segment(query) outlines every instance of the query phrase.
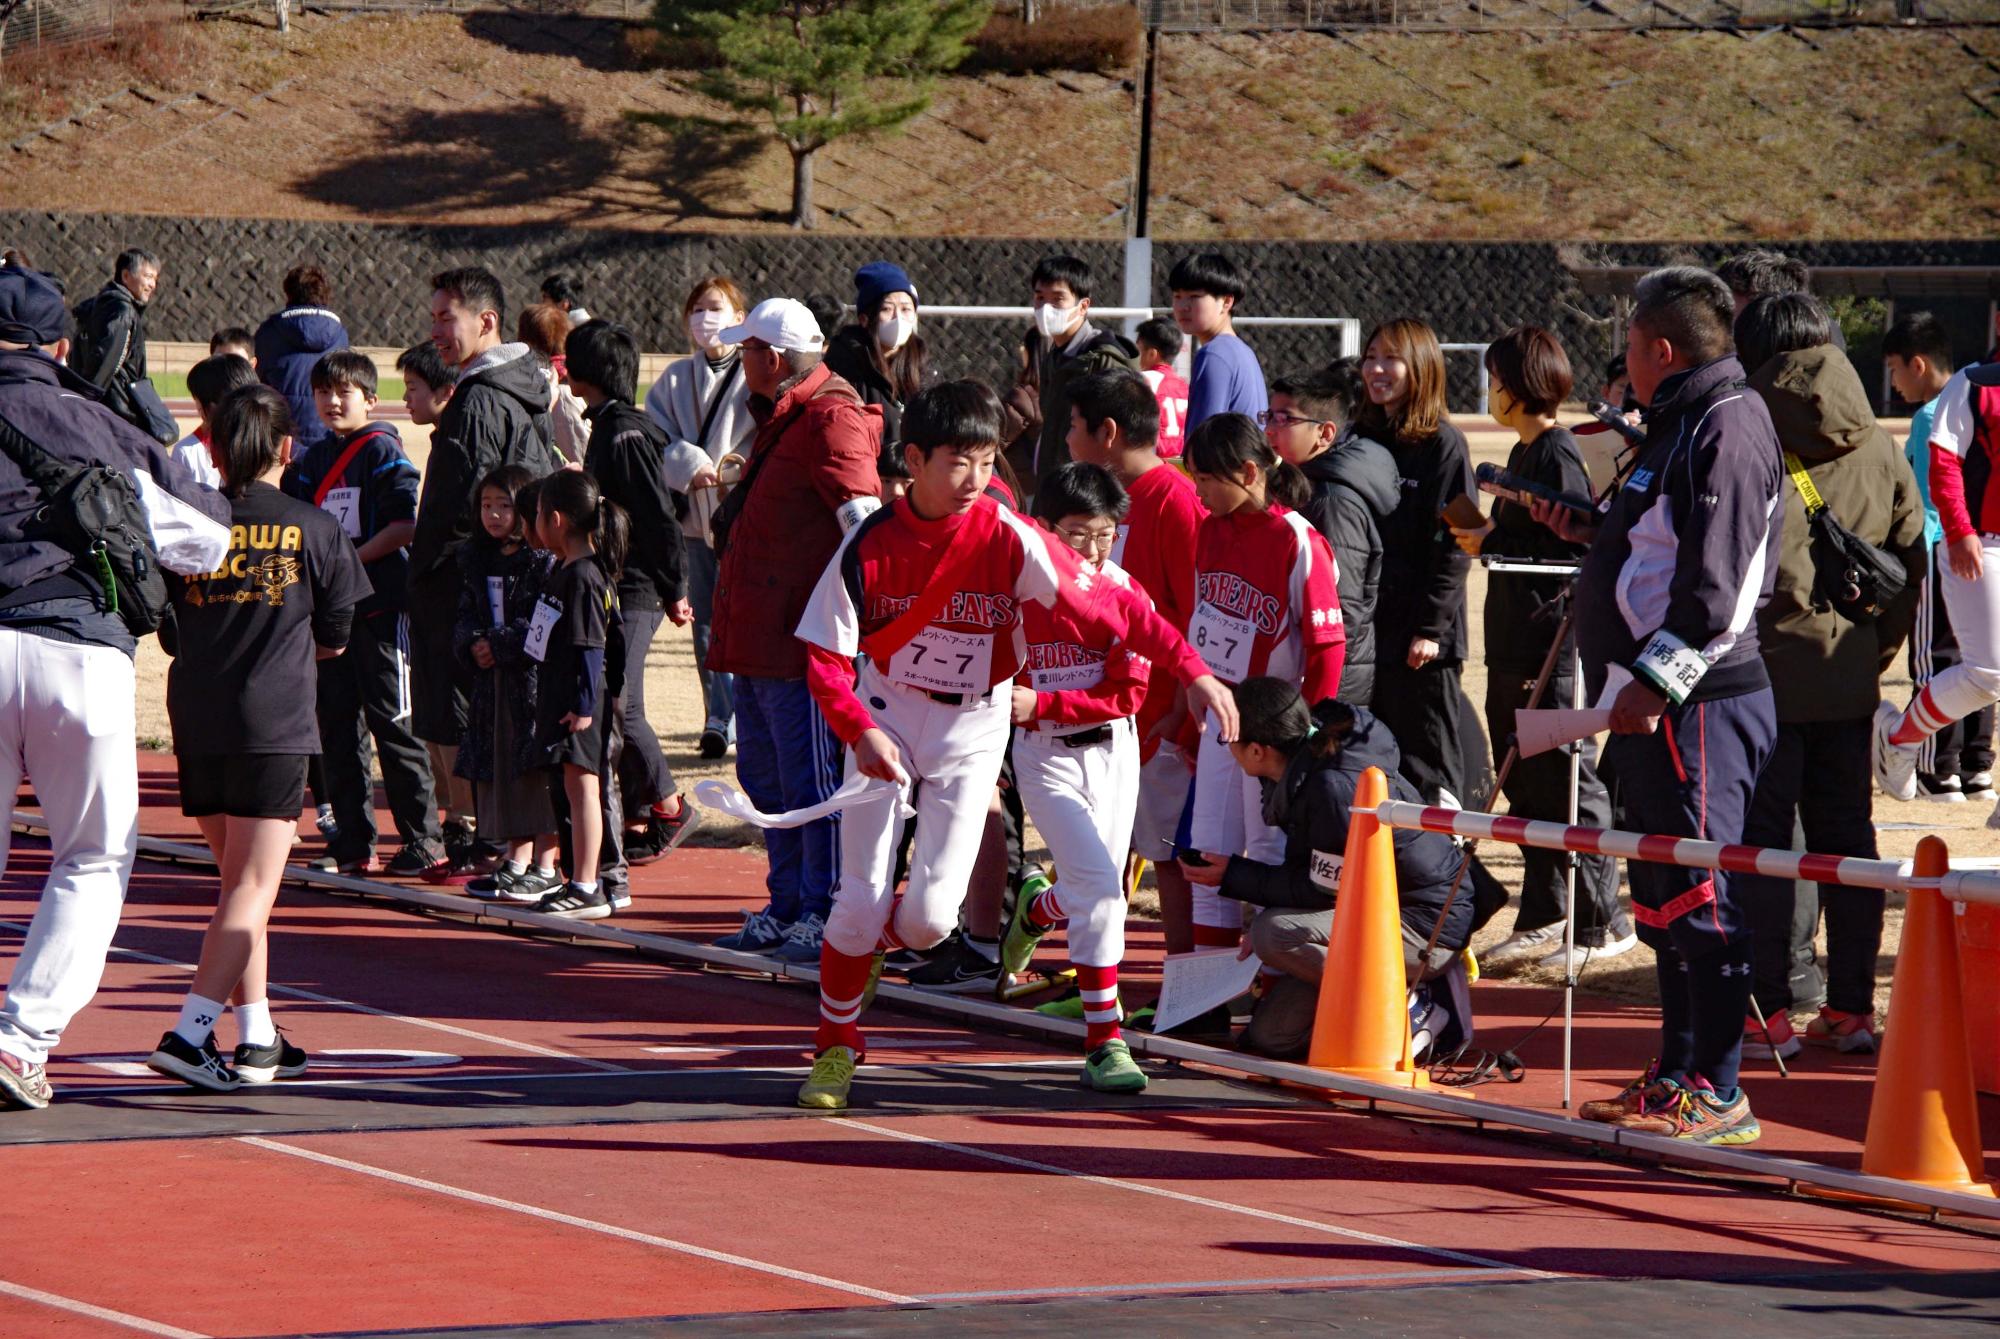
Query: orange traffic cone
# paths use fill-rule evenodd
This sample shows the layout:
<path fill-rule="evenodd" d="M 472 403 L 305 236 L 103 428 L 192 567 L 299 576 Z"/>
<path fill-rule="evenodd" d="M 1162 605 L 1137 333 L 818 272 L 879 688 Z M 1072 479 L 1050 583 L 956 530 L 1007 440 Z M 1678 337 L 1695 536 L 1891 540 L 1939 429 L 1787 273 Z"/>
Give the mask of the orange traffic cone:
<path fill-rule="evenodd" d="M 1995 1188 L 1984 1179 L 1981 1134 L 1965 1028 L 1961 983 L 1952 913 L 1941 893 L 1921 888 L 1909 894 L 1891 996 L 1891 1026 L 1884 1031 L 1862 1162 L 1863 1172 L 1946 1190 L 1991 1197 Z M 1918 843 L 1913 872 L 1919 877 L 1938 877 L 1949 871 L 1945 844 L 1933 835 Z"/>
<path fill-rule="evenodd" d="M 1426 1073 L 1413 1064 L 1392 832 L 1377 820 L 1371 810 L 1387 798 L 1387 781 L 1381 769 L 1369 768 L 1358 781 L 1338 890 L 1329 947 L 1309 1054 L 1309 1065 L 1376 1082 L 1417 1087 L 1429 1086 Z"/>

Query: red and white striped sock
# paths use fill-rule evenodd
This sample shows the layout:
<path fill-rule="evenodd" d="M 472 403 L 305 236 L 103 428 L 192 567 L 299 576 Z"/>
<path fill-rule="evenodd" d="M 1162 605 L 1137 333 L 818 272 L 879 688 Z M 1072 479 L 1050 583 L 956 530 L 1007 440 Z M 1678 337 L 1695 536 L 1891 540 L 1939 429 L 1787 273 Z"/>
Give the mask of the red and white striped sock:
<path fill-rule="evenodd" d="M 1117 986 L 1117 966 L 1096 967 L 1076 965 L 1074 969 L 1087 1025 L 1086 1052 L 1094 1052 L 1105 1043 L 1121 1038 L 1119 1023 L 1123 1016 Z"/>
<path fill-rule="evenodd" d="M 823 941 L 820 968 L 820 1018 L 816 1038 L 816 1050 L 823 1051 L 832 1046 L 848 1046 L 860 1057 L 865 1051 L 865 1044 L 858 1022 L 874 955 L 851 955 L 842 953 Z"/>
<path fill-rule="evenodd" d="M 1029 922 L 1039 930 L 1047 931 L 1066 921 L 1068 917 L 1062 905 L 1059 894 L 1059 885 L 1052 885 L 1038 894 L 1031 902 L 1028 911 Z"/>
<path fill-rule="evenodd" d="M 1917 744 L 1946 728 L 1956 718 L 1946 714 L 1938 705 L 1934 691 L 1940 680 L 1932 680 L 1912 701 L 1890 735 L 1890 742 L 1900 745 Z"/>

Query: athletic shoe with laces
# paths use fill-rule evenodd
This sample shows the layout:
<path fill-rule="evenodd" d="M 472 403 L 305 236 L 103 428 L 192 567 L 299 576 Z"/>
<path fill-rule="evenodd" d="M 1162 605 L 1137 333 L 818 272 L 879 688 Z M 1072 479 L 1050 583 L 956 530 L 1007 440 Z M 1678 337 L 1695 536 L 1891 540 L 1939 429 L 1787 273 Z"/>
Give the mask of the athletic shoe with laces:
<path fill-rule="evenodd" d="M 824 918 L 816 914 L 808 914 L 792 924 L 787 931 L 783 942 L 768 955 L 779 961 L 797 965 L 816 965 L 820 960 L 824 934 Z"/>
<path fill-rule="evenodd" d="M 1907 801 L 1915 798 L 1918 751 L 1916 745 L 1901 745 L 1891 742 L 1890 735 L 1902 719 L 1903 711 L 1890 702 L 1884 701 L 1878 704 L 1874 720 L 1871 748 L 1872 768 L 1877 785 L 1886 794 L 1895 799 Z"/>
<path fill-rule="evenodd" d="M 1693 1075 L 1685 1085 L 1666 1078 L 1660 1081 L 1659 1090 L 1637 1110 L 1617 1119 L 1614 1123 L 1633 1132 L 1655 1134 L 1703 1145 L 1739 1146 L 1757 1141 L 1762 1132 L 1740 1085 L 1733 1098 L 1725 1101 L 1705 1079 Z"/>
<path fill-rule="evenodd" d="M 537 913 L 570 920 L 597 920 L 609 917 L 613 910 L 608 897 L 601 887 L 586 892 L 571 882 L 561 889 L 546 895 L 534 905 L 533 910 Z"/>
<path fill-rule="evenodd" d="M 1001 967 L 996 959 L 989 959 L 970 944 L 962 934 L 956 934 L 935 950 L 926 965 L 909 973 L 907 979 L 911 986 L 932 992 L 962 994 L 990 993 L 998 989 Z"/>
<path fill-rule="evenodd" d="M 1621 956 L 1637 947 L 1639 941 L 1634 931 L 1628 929 L 1621 935 L 1615 934 L 1600 946 L 1577 945 L 1573 950 L 1559 947 L 1538 961 L 1538 966 L 1568 974 L 1581 971 L 1591 964 Z"/>
<path fill-rule="evenodd" d="M 308 868 L 318 873 L 336 873 L 353 876 L 364 875 L 371 870 L 373 863 L 372 852 L 354 854 L 329 851 L 309 861 Z"/>
<path fill-rule="evenodd" d="M 1630 1082 L 1614 1097 L 1607 1099 L 1595 1099 L 1583 1102 L 1579 1108 L 1579 1115 L 1582 1119 L 1610 1124 L 1635 1109 L 1645 1093 L 1659 1082 L 1658 1061 L 1655 1057 L 1641 1075 Z"/>
<path fill-rule="evenodd" d="M 4 1051 L 0 1051 L 0 1098 L 9 1104 L 23 1109 L 38 1110 L 49 1106 L 53 1098 L 53 1089 L 47 1079 L 44 1065 L 27 1061 Z"/>
<path fill-rule="evenodd" d="M 729 741 L 725 731 L 714 725 L 704 729 L 699 738 L 698 747 L 699 756 L 706 760 L 717 760 L 726 756 L 729 746 Z"/>
<path fill-rule="evenodd" d="M 1121 1039 L 1112 1039 L 1086 1056 L 1081 1080 L 1095 1091 L 1109 1093 L 1135 1093 L 1144 1091 L 1148 1084 L 1147 1077 L 1134 1060 L 1127 1043 Z"/>
<path fill-rule="evenodd" d="M 651 814 L 651 827 L 660 840 L 662 854 L 675 850 L 694 832 L 703 819 L 703 812 L 684 795 L 679 795 L 677 812 L 668 815 L 656 809 Z"/>
<path fill-rule="evenodd" d="M 885 974 L 906 977 L 912 972 L 920 969 L 929 963 L 932 957 L 942 945 L 926 951 L 903 948 L 885 951 L 883 970 Z"/>
<path fill-rule="evenodd" d="M 1938 777 L 1919 773 L 1916 778 L 1918 798 L 1931 802 L 1946 803 L 1964 803 L 1967 798 L 1960 779 L 1954 775 Z"/>
<path fill-rule="evenodd" d="M 1049 928 L 1036 924 L 1031 915 L 1032 903 L 1037 896 L 1052 885 L 1046 877 L 1038 873 L 1024 880 L 1015 902 L 1014 910 L 1002 938 L 999 960 L 1003 975 L 1015 976 L 1027 971 L 1040 940 L 1047 934 Z"/>
<path fill-rule="evenodd" d="M 797 1105 L 808 1110 L 840 1111 L 848 1108 L 851 1083 L 860 1058 L 847 1046 L 834 1046 L 817 1055 L 809 1077 L 797 1092 Z"/>
<path fill-rule="evenodd" d="M 1799 1054 L 1803 1047 L 1785 1010 L 1773 1010 L 1766 1015 L 1766 1023 L 1760 1027 L 1754 1014 L 1746 1015 L 1742 1036 L 1742 1053 L 1745 1057 L 1760 1059 L 1789 1059 Z"/>
<path fill-rule="evenodd" d="M 543 897 L 564 887 L 566 880 L 559 870 L 552 869 L 546 870 L 531 866 L 520 874 L 511 876 L 510 881 L 504 885 L 494 884 L 495 892 L 490 898 L 473 890 L 485 884 L 485 880 L 474 880 L 465 885 L 469 894 L 483 899 L 528 905 L 538 903 Z M 497 880 L 498 874 L 489 877 Z"/>
<path fill-rule="evenodd" d="M 1034 1011 L 1043 1016 L 1081 1021 L 1084 1019 L 1085 1008 L 1080 991 L 1073 987 L 1068 992 L 1051 1001 L 1035 1006 Z"/>
<path fill-rule="evenodd" d="M 211 1031 L 199 1047 L 188 1042 L 171 1028 L 163 1036 L 158 1046 L 146 1061 L 147 1067 L 167 1077 L 179 1079 L 194 1086 L 216 1092 L 230 1092 L 240 1086 L 240 1079 L 222 1058 Z"/>
<path fill-rule="evenodd" d="M 504 865 L 492 874 L 469 881 L 464 887 L 465 895 L 484 901 L 511 900 L 506 896 L 526 874 L 526 870 L 516 871 Z M 534 900 L 539 900 L 539 893 Z"/>
<path fill-rule="evenodd" d="M 1561 950 L 1566 932 L 1566 921 L 1559 920 L 1550 924 L 1527 930 L 1517 930 L 1499 943 L 1478 956 L 1483 969 L 1515 963 Z"/>
<path fill-rule="evenodd" d="M 441 858 L 423 870 L 419 876 L 424 882 L 439 886 L 465 887 L 474 881 L 496 872 L 498 867 L 475 843 L 456 846 L 447 846 Z"/>
<path fill-rule="evenodd" d="M 427 838 L 418 838 L 404 844 L 385 864 L 384 872 L 393 877 L 422 877 L 434 867 L 449 863 L 445 851 L 437 842 Z"/>
<path fill-rule="evenodd" d="M 1830 1047 L 1842 1053 L 1874 1053 L 1879 1048 L 1873 1011 L 1862 1014 L 1847 1013 L 1823 1006 L 1816 1017 L 1810 1020 L 1805 1031 L 1806 1039 L 1816 1045 Z"/>
<path fill-rule="evenodd" d="M 1962 781 L 1962 791 L 1968 799 L 1995 799 L 1993 775 L 1990 770 L 1980 770 L 1965 776 Z"/>
<path fill-rule="evenodd" d="M 303 1076 L 308 1071 L 309 1063 L 306 1052 L 286 1039 L 280 1031 L 272 1043 L 259 1046 L 239 1043 L 235 1049 L 231 1067 L 243 1084 L 264 1084 L 280 1078 L 295 1078 Z"/>
<path fill-rule="evenodd" d="M 773 951 L 784 942 L 789 926 L 777 919 L 767 909 L 744 913 L 744 925 L 736 932 L 720 937 L 712 943 L 714 947 L 744 952 L 764 954 Z"/>

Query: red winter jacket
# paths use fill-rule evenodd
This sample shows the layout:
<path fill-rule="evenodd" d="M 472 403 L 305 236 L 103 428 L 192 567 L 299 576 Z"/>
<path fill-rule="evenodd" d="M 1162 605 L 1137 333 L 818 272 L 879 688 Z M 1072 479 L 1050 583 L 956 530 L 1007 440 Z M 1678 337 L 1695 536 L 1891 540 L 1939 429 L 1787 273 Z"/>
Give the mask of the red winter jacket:
<path fill-rule="evenodd" d="M 862 404 L 853 387 L 820 365 L 771 406 L 753 396 L 751 406 L 759 426 L 749 454 L 758 473 L 728 536 L 718 575 L 708 667 L 716 671 L 770 678 L 803 679 L 806 675 L 807 651 L 794 632 L 815 585 L 839 546 L 843 531 L 835 512 L 851 500 L 879 496 L 878 456 L 883 426 L 881 408 Z"/>

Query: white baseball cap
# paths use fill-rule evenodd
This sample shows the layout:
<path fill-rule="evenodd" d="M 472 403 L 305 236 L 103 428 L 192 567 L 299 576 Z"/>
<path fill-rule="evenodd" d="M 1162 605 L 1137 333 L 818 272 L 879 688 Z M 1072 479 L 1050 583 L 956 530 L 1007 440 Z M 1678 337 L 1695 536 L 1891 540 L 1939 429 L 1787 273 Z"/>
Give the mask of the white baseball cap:
<path fill-rule="evenodd" d="M 824 337 L 815 317 L 802 302 L 786 298 L 771 298 L 756 304 L 742 323 L 726 330 L 718 337 L 720 343 L 727 345 L 739 344 L 754 338 L 775 349 L 784 351 L 819 352 L 824 349 Z"/>

